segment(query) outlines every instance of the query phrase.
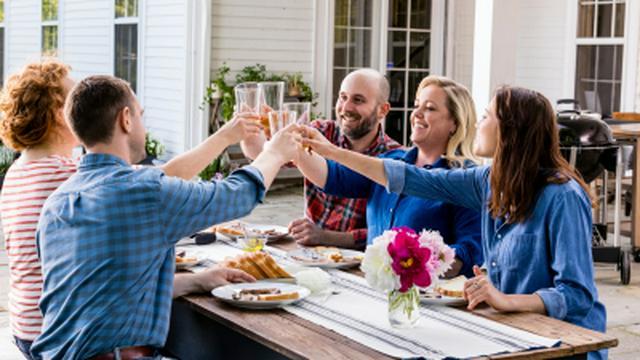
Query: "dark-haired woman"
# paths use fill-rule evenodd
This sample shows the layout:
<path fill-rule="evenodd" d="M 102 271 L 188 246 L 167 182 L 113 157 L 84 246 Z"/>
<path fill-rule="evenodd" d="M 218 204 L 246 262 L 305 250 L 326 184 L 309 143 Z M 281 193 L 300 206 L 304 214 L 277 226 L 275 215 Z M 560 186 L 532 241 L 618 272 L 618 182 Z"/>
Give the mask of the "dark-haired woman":
<path fill-rule="evenodd" d="M 550 102 L 541 94 L 527 89 L 512 87 L 501 87 L 497 92 L 478 127 L 474 148 L 475 155 L 493 158 L 493 165 L 468 169 L 442 170 L 426 170 L 398 161 L 372 158 L 335 147 L 323 139 L 319 133 L 308 130 L 310 138 L 304 142 L 325 158 L 339 162 L 385 186 L 389 191 L 436 200 L 442 200 L 481 211 L 483 252 L 488 272 L 485 276 L 478 268 L 474 269 L 476 276 L 465 283 L 465 294 L 471 310 L 484 301 L 500 312 L 527 311 L 540 313 L 587 328 L 604 332 L 606 327 L 606 310 L 599 301 L 595 285 L 591 249 L 591 200 L 586 185 L 560 154 L 555 115 Z M 589 359 L 607 358 L 607 351 L 589 353 Z"/>

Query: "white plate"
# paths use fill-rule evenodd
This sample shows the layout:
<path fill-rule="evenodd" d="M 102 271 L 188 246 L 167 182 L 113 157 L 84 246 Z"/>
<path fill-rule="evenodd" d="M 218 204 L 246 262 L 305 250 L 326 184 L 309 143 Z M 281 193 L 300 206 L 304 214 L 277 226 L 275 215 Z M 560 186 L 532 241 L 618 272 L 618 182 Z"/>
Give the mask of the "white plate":
<path fill-rule="evenodd" d="M 280 240 L 288 237 L 288 231 L 287 227 L 275 225 L 259 224 L 253 224 L 247 223 L 245 225 L 248 230 L 252 230 L 260 232 L 271 230 L 275 230 L 278 234 L 272 235 L 267 236 L 267 242 L 271 242 Z M 224 233 L 225 232 L 216 231 L 216 234 L 224 236 L 232 240 L 236 240 L 240 235 L 235 235 Z"/>
<path fill-rule="evenodd" d="M 464 298 L 444 296 L 439 294 L 429 289 L 425 292 L 420 291 L 420 302 L 424 304 L 434 305 L 449 306 L 457 307 L 464 306 L 468 303 Z"/>
<path fill-rule="evenodd" d="M 277 308 L 291 304 L 301 300 L 308 296 L 310 294 L 310 290 L 304 287 L 292 284 L 273 282 L 259 281 L 261 282 L 249 283 L 232 284 L 216 288 L 212 290 L 212 295 L 217 298 L 223 301 L 238 307 L 249 309 L 270 309 Z M 244 289 L 255 289 L 258 288 L 278 288 L 282 293 L 298 292 L 299 296 L 298 299 L 275 301 L 253 301 L 235 300 L 232 296 L 235 292 Z"/>
<path fill-rule="evenodd" d="M 344 258 L 351 258 L 358 257 L 361 259 L 352 259 L 349 261 L 343 261 L 337 262 L 325 257 L 321 253 L 319 253 L 312 247 L 308 248 L 301 248 L 287 252 L 288 258 L 297 264 L 308 266 L 313 266 L 325 268 L 349 268 L 359 266 L 365 253 L 359 251 L 344 249 L 337 249 Z M 336 248 L 326 249 L 325 251 L 336 251 Z"/>

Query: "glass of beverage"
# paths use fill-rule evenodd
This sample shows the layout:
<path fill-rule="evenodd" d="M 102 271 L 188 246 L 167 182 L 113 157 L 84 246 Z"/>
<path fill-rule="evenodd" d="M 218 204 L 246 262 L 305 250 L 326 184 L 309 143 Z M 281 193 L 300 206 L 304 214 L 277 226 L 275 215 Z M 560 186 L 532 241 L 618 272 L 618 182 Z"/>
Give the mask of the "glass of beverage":
<path fill-rule="evenodd" d="M 269 123 L 269 127 L 271 135 L 273 135 L 280 130 L 284 128 L 290 124 L 296 121 L 297 117 L 297 113 L 294 111 L 286 111 L 282 110 L 280 111 L 270 111 L 268 114 Z"/>
<path fill-rule="evenodd" d="M 296 123 L 303 125 L 307 125 L 310 123 L 311 107 L 311 102 L 288 102 L 283 104 L 283 110 L 288 111 L 295 111 L 297 115 Z"/>
<path fill-rule="evenodd" d="M 271 136 L 272 132 L 270 131 L 269 112 L 282 110 L 282 108 L 284 97 L 285 82 L 279 81 L 281 82 L 262 82 L 258 83 L 259 112 L 260 112 L 261 122 L 267 138 L 268 140 Z"/>
<path fill-rule="evenodd" d="M 236 85 L 234 89 L 235 93 L 236 105 L 236 112 L 250 112 L 258 114 L 259 112 L 259 102 L 258 83 L 254 82 L 247 82 Z"/>
<path fill-rule="evenodd" d="M 264 247 L 267 241 L 266 236 L 255 231 L 249 228 L 250 227 L 243 226 L 243 235 L 237 238 L 238 243 L 244 251 L 249 252 L 254 252 L 261 251 Z"/>

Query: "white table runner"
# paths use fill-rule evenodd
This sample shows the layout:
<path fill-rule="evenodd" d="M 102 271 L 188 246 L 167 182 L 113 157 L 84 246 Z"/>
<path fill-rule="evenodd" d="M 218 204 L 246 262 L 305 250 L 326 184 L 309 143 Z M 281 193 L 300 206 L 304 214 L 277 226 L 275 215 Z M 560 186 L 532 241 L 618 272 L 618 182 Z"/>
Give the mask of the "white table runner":
<path fill-rule="evenodd" d="M 410 329 L 397 329 L 390 326 L 387 319 L 387 299 L 385 295 L 369 287 L 364 278 L 337 270 L 331 272 L 334 289 L 332 296 L 312 296 L 294 305 L 283 308 L 288 312 L 332 330 L 387 355 L 400 358 L 423 357 L 430 359 L 455 358 L 467 358 L 556 346 L 561 342 L 557 339 L 546 338 L 480 317 L 468 312 L 449 307 L 421 305 L 420 311 L 422 316 L 417 326 Z M 187 251 L 187 255 L 207 259 L 201 267 L 193 268 L 197 272 L 230 256 L 234 256 L 242 252 L 236 247 L 219 242 L 210 245 L 202 246 L 180 246 Z M 269 246 L 264 249 L 272 254 L 281 265 L 288 265 L 283 251 Z"/>

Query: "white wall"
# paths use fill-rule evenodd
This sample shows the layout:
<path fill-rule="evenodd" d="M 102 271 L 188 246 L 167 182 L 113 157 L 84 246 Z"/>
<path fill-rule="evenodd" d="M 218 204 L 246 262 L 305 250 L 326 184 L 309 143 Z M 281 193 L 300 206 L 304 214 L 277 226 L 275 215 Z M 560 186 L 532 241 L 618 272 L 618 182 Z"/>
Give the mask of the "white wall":
<path fill-rule="evenodd" d="M 572 98 L 573 94 L 563 94 L 563 82 L 567 76 L 573 78 L 573 74 L 565 74 L 565 52 L 567 31 L 567 7 L 565 1 L 549 0 L 519 0 L 519 18 L 517 32 L 516 67 L 516 85 L 534 89 L 546 95 L 554 105 L 558 98 Z"/>
<path fill-rule="evenodd" d="M 113 43 L 111 38 L 113 31 L 113 8 L 108 1 L 100 0 L 64 0 L 64 5 L 61 9 L 62 26 L 61 37 L 59 41 L 62 51 L 60 58 L 72 67 L 71 75 L 74 79 L 79 80 L 88 76 L 98 74 L 113 74 L 112 64 L 113 52 Z"/>
<path fill-rule="evenodd" d="M 453 39 L 449 40 L 453 42 L 453 61 L 452 78 L 471 89 L 472 81 L 473 55 L 473 41 L 475 5 L 475 0 L 457 0 L 454 4 L 453 14 L 454 30 Z"/>
<path fill-rule="evenodd" d="M 142 62 L 143 74 L 138 74 L 142 80 L 142 88 L 143 104 L 145 108 L 145 124 L 147 128 L 153 135 L 164 143 L 167 151 L 166 157 L 180 153 L 185 150 L 185 131 L 187 124 L 185 92 L 187 94 L 186 83 L 187 70 L 186 61 L 186 45 L 187 7 L 185 2 L 181 0 L 149 0 L 144 2 L 142 33 L 144 37 L 142 44 Z"/>
<path fill-rule="evenodd" d="M 7 63 L 6 70 L 8 75 L 20 70 L 26 63 L 40 59 L 40 9 L 39 0 L 16 0 L 5 2 L 5 11 L 7 14 L 5 25 L 6 37 L 7 42 L 5 50 L 7 53 Z"/>
<path fill-rule="evenodd" d="M 312 80 L 313 20 L 313 0 L 212 0 L 211 69 L 213 75 L 225 61 L 232 71 L 228 79 L 234 81 L 236 73 L 244 67 L 258 63 L 266 65 L 268 72 L 301 72 L 307 82 Z"/>

